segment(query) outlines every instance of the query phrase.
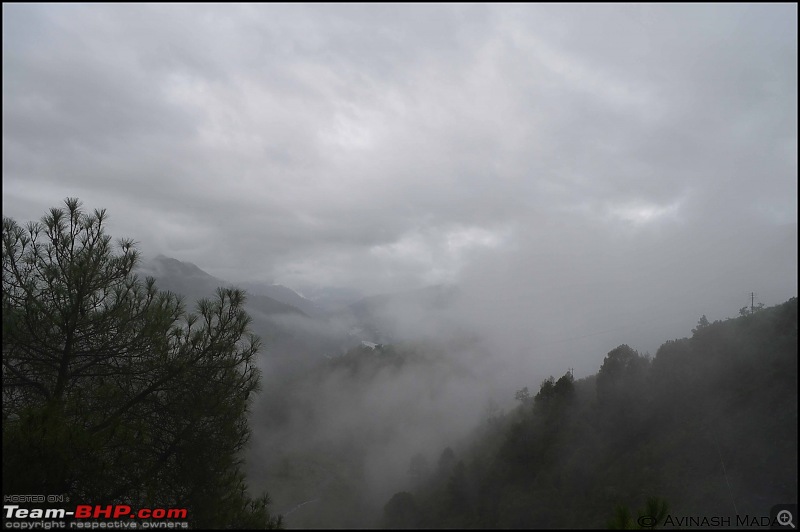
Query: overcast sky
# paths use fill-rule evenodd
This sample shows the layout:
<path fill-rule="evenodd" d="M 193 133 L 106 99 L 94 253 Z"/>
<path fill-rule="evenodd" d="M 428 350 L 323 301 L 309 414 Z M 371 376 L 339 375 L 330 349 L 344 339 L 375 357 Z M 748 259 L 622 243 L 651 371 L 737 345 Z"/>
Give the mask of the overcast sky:
<path fill-rule="evenodd" d="M 147 256 L 163 253 L 230 280 L 264 280 L 299 287 L 310 284 L 357 287 L 367 293 L 389 292 L 449 281 L 471 286 L 475 302 L 499 303 L 513 313 L 574 323 L 598 334 L 621 320 L 724 318 L 748 303 L 751 290 L 767 305 L 781 302 L 797 293 L 797 5 L 29 5 L 3 4 L 3 212 L 21 222 L 37 218 L 68 196 L 78 196 L 88 208 L 107 208 L 112 236 L 133 237 Z"/>

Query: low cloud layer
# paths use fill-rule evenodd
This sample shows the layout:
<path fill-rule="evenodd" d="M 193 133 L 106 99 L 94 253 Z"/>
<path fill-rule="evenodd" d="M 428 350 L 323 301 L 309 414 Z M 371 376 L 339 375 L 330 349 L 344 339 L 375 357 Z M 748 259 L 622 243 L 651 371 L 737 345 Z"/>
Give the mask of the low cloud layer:
<path fill-rule="evenodd" d="M 604 6 L 372 5 L 8 5 L 3 5 L 3 213 L 19 220 L 36 219 L 67 196 L 79 196 L 88 208 L 108 208 L 112 235 L 136 238 L 147 255 L 163 254 L 192 262 L 221 279 L 273 281 L 295 286 L 347 286 L 371 293 L 399 291 L 437 283 L 458 283 L 466 288 L 468 317 L 521 352 L 536 343 L 562 353 L 582 350 L 579 336 L 619 343 L 613 330 L 633 344 L 649 319 L 675 323 L 674 335 L 683 335 L 702 312 L 712 319 L 733 315 L 754 290 L 766 305 L 782 301 L 797 293 L 797 7 L 793 5 Z M 665 329 L 635 348 L 653 349 L 674 331 Z"/>

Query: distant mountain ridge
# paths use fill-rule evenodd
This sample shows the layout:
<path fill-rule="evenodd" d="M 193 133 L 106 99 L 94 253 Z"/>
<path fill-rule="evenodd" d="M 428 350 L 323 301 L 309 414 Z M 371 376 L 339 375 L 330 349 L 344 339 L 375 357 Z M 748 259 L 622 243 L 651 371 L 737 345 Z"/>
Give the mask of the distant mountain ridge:
<path fill-rule="evenodd" d="M 248 282 L 239 285 L 252 295 L 265 296 L 298 309 L 309 316 L 315 317 L 320 316 L 324 313 L 324 308 L 313 301 L 304 297 L 288 287 L 278 284 L 272 284 Z"/>
<path fill-rule="evenodd" d="M 159 254 L 151 261 L 141 266 L 139 270 L 157 278 L 165 276 L 180 276 L 212 279 L 220 281 L 201 269 L 196 265 L 192 263 L 182 261 Z"/>
<path fill-rule="evenodd" d="M 244 286 L 217 278 L 204 271 L 194 264 L 189 262 L 185 262 L 159 254 L 153 259 L 143 264 L 136 271 L 141 276 L 153 276 L 157 281 L 157 285 L 160 289 L 172 291 L 185 297 L 187 305 L 191 307 L 196 300 L 213 296 L 218 287 L 238 286 L 247 290 Z M 299 314 L 308 317 L 307 313 L 293 305 L 269 296 L 248 291 L 246 307 L 250 310 L 269 315 L 274 314 Z"/>
<path fill-rule="evenodd" d="M 142 263 L 137 269 L 137 275 L 155 277 L 159 289 L 171 291 L 184 297 L 186 308 L 193 312 L 197 299 L 213 297 L 218 287 L 236 286 L 245 290 L 247 294 L 245 306 L 253 321 L 251 330 L 263 338 L 273 360 L 290 360 L 290 364 L 310 362 L 324 356 L 337 356 L 364 342 L 375 344 L 391 344 L 408 339 L 408 329 L 417 330 L 424 326 L 439 331 L 427 318 L 439 315 L 449 307 L 460 293 L 455 286 L 440 285 L 403 292 L 359 298 L 360 294 L 353 289 L 320 287 L 308 289 L 312 300 L 283 285 L 252 282 L 234 283 L 212 276 L 194 264 L 158 254 L 154 259 Z M 398 313 L 406 317 L 403 327 L 398 327 Z"/>

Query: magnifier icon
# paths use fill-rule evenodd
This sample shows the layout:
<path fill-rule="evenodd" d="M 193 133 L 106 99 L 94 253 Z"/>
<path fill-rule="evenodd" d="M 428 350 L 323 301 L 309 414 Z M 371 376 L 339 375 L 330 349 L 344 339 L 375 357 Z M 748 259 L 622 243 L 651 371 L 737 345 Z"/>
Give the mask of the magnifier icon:
<path fill-rule="evenodd" d="M 793 518 L 792 513 L 788 510 L 781 510 L 776 517 L 778 522 L 781 526 L 785 526 L 789 525 L 793 529 L 797 529 L 793 523 Z"/>

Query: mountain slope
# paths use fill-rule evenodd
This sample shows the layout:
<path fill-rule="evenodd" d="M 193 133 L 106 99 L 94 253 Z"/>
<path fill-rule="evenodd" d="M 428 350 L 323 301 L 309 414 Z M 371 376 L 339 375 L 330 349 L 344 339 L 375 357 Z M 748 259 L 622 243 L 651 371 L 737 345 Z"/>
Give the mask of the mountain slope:
<path fill-rule="evenodd" d="M 599 528 L 628 511 L 635 527 L 636 510 L 644 507 L 652 495 L 666 502 L 673 523 L 686 516 L 728 516 L 736 524 L 736 515 L 769 516 L 772 505 L 797 501 L 797 397 L 797 298 L 784 304 L 723 322 L 699 323 L 692 337 L 666 342 L 651 361 L 624 344 L 608 353 L 597 375 L 574 382 L 570 373 L 544 382 L 535 397 L 524 389 L 516 393 L 521 405 L 509 414 L 488 419 L 472 443 L 463 447 L 460 453 L 439 456 L 440 467 L 413 493 L 397 493 L 385 506 L 384 524 L 390 527 L 457 528 Z"/>
<path fill-rule="evenodd" d="M 151 276 L 157 279 L 157 284 L 160 289 L 167 290 L 183 295 L 190 308 L 196 300 L 213 296 L 218 287 L 230 286 L 233 284 L 212 276 L 195 265 L 162 255 L 158 255 L 155 259 L 141 266 L 137 272 L 140 276 Z M 256 312 L 267 315 L 278 314 L 296 314 L 307 316 L 304 312 L 291 305 L 263 295 L 248 293 L 246 308 L 252 313 Z"/>
<path fill-rule="evenodd" d="M 322 316 L 324 312 L 323 308 L 316 304 L 315 302 L 305 298 L 290 288 L 282 285 L 276 284 L 256 283 L 250 282 L 248 283 L 241 283 L 241 287 L 247 290 L 249 294 L 269 297 L 274 300 L 291 306 L 301 311 L 306 315 L 315 317 Z"/>

